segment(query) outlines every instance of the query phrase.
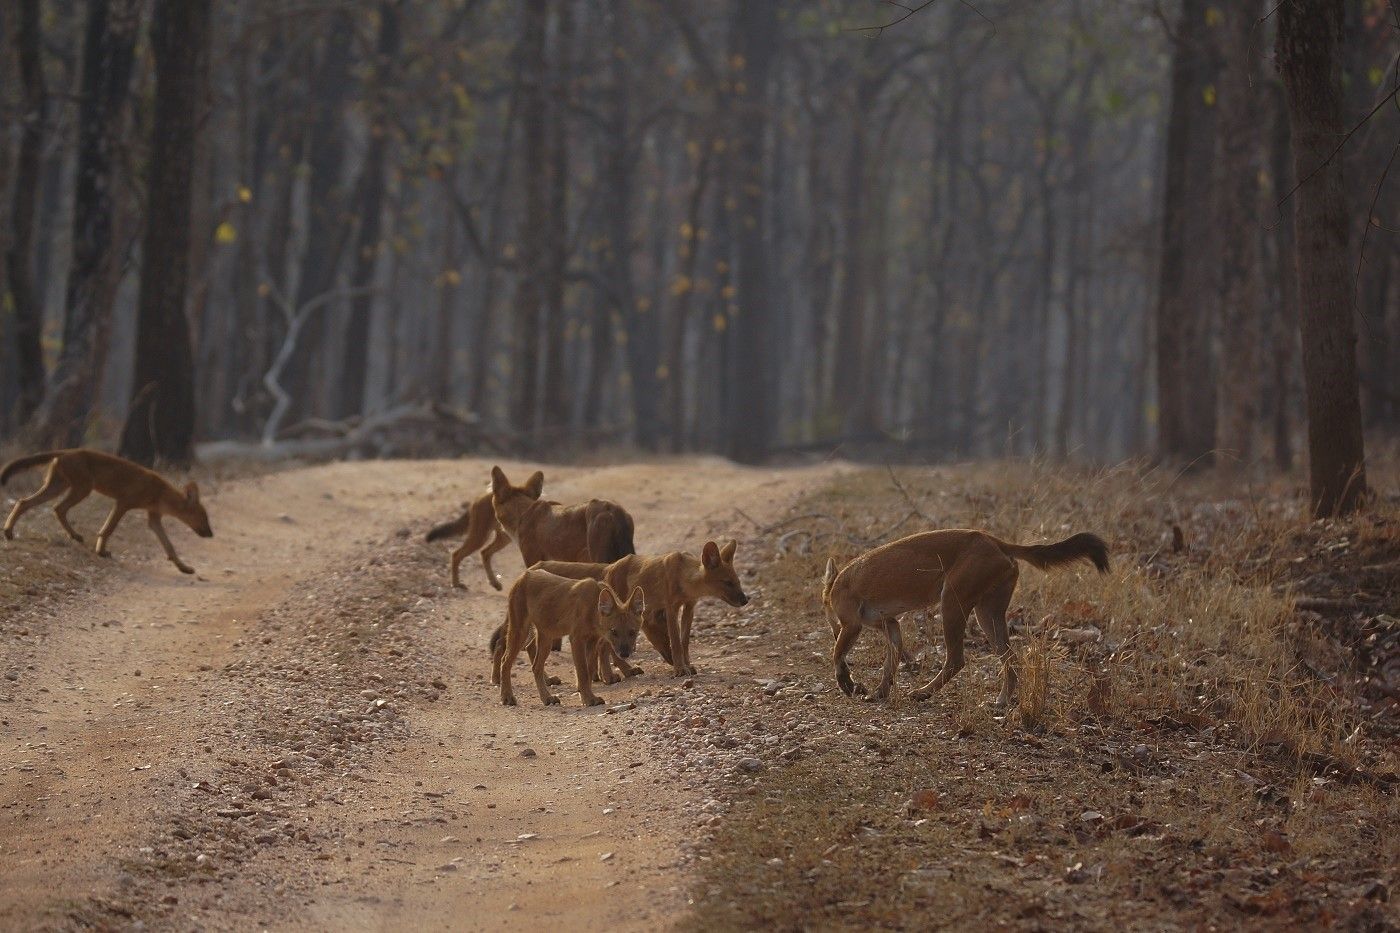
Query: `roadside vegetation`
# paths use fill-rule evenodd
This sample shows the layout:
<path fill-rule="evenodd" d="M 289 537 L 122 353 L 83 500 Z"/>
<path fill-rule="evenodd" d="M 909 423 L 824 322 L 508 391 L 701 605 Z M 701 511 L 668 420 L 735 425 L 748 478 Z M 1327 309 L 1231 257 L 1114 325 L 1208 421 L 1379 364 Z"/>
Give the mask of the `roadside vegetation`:
<path fill-rule="evenodd" d="M 1296 479 L 1256 485 L 1215 475 L 1195 479 L 1133 465 L 1095 471 L 1016 463 L 852 472 L 797 504 L 787 518 L 760 530 L 765 643 L 791 645 L 785 682 L 803 685 L 803 719 L 819 722 L 789 765 L 768 770 L 741 792 L 702 859 L 689 928 L 953 927 L 994 925 L 1153 929 L 1250 922 L 1393 930 L 1400 843 L 1390 829 L 1399 822 L 1400 704 L 1400 497 L 1382 497 L 1346 521 L 1310 521 Z M 828 554 L 841 562 L 874 545 L 927 527 L 982 527 L 1011 540 L 1040 543 L 1088 529 L 1106 536 L 1113 550 L 1114 572 L 1024 570 L 1009 620 L 1023 678 L 1018 706 L 1002 711 L 993 707 L 999 668 L 971 623 L 969 666 L 940 695 L 921 705 L 907 696 L 940 662 L 941 643 L 925 646 L 921 624 L 905 618 L 905 639 L 923 650 L 923 671 L 901 674 L 890 706 L 847 699 L 833 685 L 818 583 Z M 880 635 L 866 631 L 851 658 L 856 679 L 873 677 L 884 651 Z M 1394 490 L 1394 457 L 1371 466 L 1376 489 Z"/>

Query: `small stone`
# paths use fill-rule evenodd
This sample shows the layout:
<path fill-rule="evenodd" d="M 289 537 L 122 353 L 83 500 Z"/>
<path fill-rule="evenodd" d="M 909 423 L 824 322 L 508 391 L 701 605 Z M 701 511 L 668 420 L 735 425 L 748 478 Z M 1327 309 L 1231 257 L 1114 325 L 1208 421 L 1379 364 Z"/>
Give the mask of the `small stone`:
<path fill-rule="evenodd" d="M 533 748 L 526 747 L 519 752 L 520 757 L 529 759 L 534 758 L 538 755 Z"/>
<path fill-rule="evenodd" d="M 740 770 L 748 772 L 757 772 L 763 769 L 764 765 L 760 759 L 752 757 L 746 757 L 740 759 L 737 764 Z"/>

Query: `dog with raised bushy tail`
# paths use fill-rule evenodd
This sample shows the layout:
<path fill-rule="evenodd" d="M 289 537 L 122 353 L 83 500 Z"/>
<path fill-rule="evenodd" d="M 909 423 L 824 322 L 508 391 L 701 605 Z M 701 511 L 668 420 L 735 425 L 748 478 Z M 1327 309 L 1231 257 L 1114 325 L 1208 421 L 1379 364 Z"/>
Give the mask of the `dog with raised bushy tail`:
<path fill-rule="evenodd" d="M 899 661 L 905 655 L 899 625 L 901 614 L 940 605 L 947 658 L 936 675 L 911 695 L 923 701 L 941 688 L 964 667 L 963 645 L 967 618 L 973 611 L 1002 663 L 1003 675 L 998 705 L 1009 703 L 1018 683 L 1010 649 L 1006 613 L 1019 577 L 1019 560 L 1045 571 L 1085 559 L 1103 574 L 1109 571 L 1108 547 L 1101 537 L 1084 532 L 1048 545 L 1013 545 L 980 530 L 954 529 L 918 533 L 872 549 L 838 570 L 834 559 L 828 559 L 822 589 L 823 605 L 834 636 L 833 661 L 836 681 L 846 695 L 865 694 L 866 688 L 852 679 L 846 657 L 864 626 L 879 627 L 888 642 L 882 678 L 872 697 L 881 700 L 888 698 Z M 931 612 L 925 614 L 929 645 L 935 637 Z"/>

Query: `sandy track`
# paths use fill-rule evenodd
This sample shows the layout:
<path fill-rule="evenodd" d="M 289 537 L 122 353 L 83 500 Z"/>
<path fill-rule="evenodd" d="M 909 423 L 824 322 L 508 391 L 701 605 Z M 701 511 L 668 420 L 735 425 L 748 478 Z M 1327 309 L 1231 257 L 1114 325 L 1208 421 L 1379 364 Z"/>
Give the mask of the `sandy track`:
<path fill-rule="evenodd" d="M 230 758 L 219 737 L 238 729 L 237 671 L 278 650 L 288 612 L 314 593 L 345 586 L 338 575 L 356 560 L 372 564 L 394 532 L 414 537 L 479 489 L 488 463 L 445 462 L 336 464 L 226 484 L 206 494 L 217 537 L 205 542 L 175 531 L 176 546 L 201 576 L 185 579 L 162 560 L 141 523 L 129 522 L 113 541 L 119 563 L 109 583 L 33 624 L 43 630 L 33 657 L 0 656 L 18 676 L 2 686 L 12 701 L 0 706 L 0 928 L 90 919 L 94 904 L 111 920 L 236 929 L 254 921 L 282 928 L 494 928 L 565 921 L 639 928 L 664 925 L 684 907 L 684 880 L 677 868 L 686 832 L 680 817 L 686 791 L 655 762 L 627 717 L 580 709 L 567 694 L 564 708 L 542 709 L 527 689 L 518 709 L 503 709 L 486 681 L 485 640 L 503 615 L 504 597 L 488 587 L 477 563 L 465 572 L 466 592 L 446 589 L 446 549 L 427 549 L 400 575 L 379 570 L 402 591 L 401 630 L 412 633 L 410 650 L 387 657 L 389 679 L 395 659 L 437 672 L 449 686 L 430 703 L 400 689 L 401 717 L 392 738 L 371 742 L 332 792 L 298 799 L 296 818 L 315 832 L 257 848 L 215 875 L 178 863 L 178 852 L 152 870 L 181 795 Z M 596 469 L 547 469 L 546 495 L 566 502 L 595 495 L 619 500 L 634 513 L 641 552 L 698 546 L 706 536 L 743 536 L 747 523 L 735 509 L 762 521 L 833 470 L 746 470 L 718 460 L 687 460 Z M 678 688 L 649 650 L 642 657 L 646 676 L 603 692 L 612 704 Z M 19 531 L 30 536 L 57 536 L 49 516 L 36 514 Z M 507 581 L 520 569 L 513 548 L 496 561 Z M 239 749 L 239 763 L 263 753 L 256 744 Z M 703 671 L 712 663 L 702 642 L 695 656 Z M 340 664 L 329 652 L 309 666 Z M 552 667 L 566 675 L 566 657 Z"/>

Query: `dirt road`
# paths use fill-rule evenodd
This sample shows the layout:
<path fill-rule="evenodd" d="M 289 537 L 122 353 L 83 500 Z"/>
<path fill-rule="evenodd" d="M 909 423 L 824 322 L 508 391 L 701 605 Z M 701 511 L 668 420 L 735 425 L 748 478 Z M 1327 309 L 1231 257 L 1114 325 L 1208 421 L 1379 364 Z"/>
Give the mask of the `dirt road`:
<path fill-rule="evenodd" d="M 478 564 L 464 565 L 465 592 L 447 587 L 447 548 L 421 543 L 421 533 L 479 490 L 490 465 L 482 461 L 336 464 L 223 483 L 205 493 L 216 537 L 208 542 L 172 529 L 176 546 L 200 576 L 187 578 L 170 568 L 140 521 L 128 521 L 112 542 L 117 561 L 106 565 L 63 539 L 48 513 L 32 514 L 0 561 L 25 552 L 92 568 L 94 584 L 49 609 L 36 605 L 0 625 L 0 929 L 97 924 L 172 928 L 451 929 L 611 923 L 633 928 L 665 926 L 685 911 L 685 842 L 703 802 L 699 784 L 680 780 L 656 750 L 672 737 L 654 734 L 715 677 L 735 676 L 717 632 L 697 640 L 698 678 L 688 687 L 670 677 L 648 648 L 642 655 L 645 676 L 602 691 L 611 707 L 585 711 L 567 694 L 563 708 L 545 709 L 524 689 L 520 708 L 503 709 L 487 680 L 486 639 L 503 616 L 504 596 L 488 587 Z M 546 495 L 566 502 L 597 495 L 622 501 L 636 517 L 638 550 L 697 549 L 706 537 L 738 537 L 743 535 L 838 468 L 748 471 L 716 459 L 590 469 L 546 467 Z M 80 529 L 96 527 L 101 505 L 75 510 Z M 496 561 L 507 582 L 520 568 L 513 548 Z M 702 629 L 728 610 L 707 606 L 698 616 Z M 566 656 L 551 667 L 567 676 Z"/>

